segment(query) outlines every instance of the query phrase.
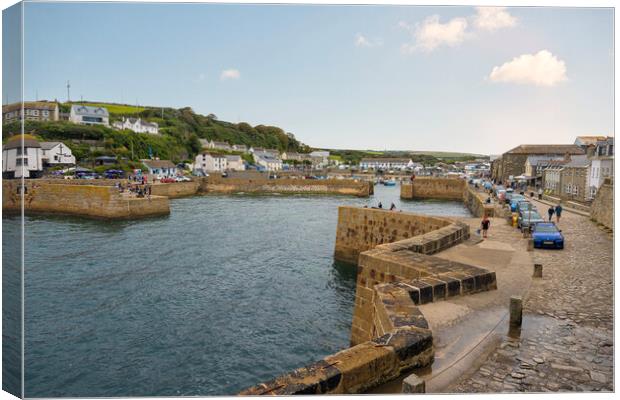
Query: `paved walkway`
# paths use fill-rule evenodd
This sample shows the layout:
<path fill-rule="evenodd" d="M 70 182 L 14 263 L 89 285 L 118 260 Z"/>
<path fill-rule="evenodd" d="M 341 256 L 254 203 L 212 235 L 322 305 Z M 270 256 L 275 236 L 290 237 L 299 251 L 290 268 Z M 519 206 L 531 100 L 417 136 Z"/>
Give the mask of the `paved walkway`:
<path fill-rule="evenodd" d="M 492 350 L 482 357 L 477 367 L 471 369 L 442 392 L 470 393 L 475 392 L 526 392 L 569 391 L 613 391 L 613 237 L 584 216 L 572 213 L 563 213 L 560 225 L 566 240 L 565 249 L 560 251 L 548 250 L 535 250 L 533 254 L 534 260 L 543 264 L 543 279 L 535 279 L 525 296 L 523 330 L 505 334 Z M 539 210 L 546 210 L 547 206 L 538 202 Z"/>

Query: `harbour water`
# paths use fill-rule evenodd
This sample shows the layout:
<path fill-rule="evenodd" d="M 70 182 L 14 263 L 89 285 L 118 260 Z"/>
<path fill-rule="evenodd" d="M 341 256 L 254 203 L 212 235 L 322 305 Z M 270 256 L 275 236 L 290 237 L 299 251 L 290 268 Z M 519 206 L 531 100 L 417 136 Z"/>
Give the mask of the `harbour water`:
<path fill-rule="evenodd" d="M 428 214 L 462 216 L 470 215 L 462 203 L 435 201 L 399 201 L 399 187 L 376 186 L 375 195 L 366 199 L 338 196 L 287 196 L 211 195 L 172 200 L 170 216 L 129 222 L 106 222 L 56 216 L 26 217 L 25 292 L 25 395 L 31 397 L 157 396 L 234 394 L 240 390 L 348 347 L 355 288 L 355 268 L 335 263 L 333 257 L 338 205 L 375 206 L 380 200 L 386 208 L 394 201 L 398 209 Z M 3 219 L 3 248 L 6 253 L 21 226 L 18 217 Z"/>

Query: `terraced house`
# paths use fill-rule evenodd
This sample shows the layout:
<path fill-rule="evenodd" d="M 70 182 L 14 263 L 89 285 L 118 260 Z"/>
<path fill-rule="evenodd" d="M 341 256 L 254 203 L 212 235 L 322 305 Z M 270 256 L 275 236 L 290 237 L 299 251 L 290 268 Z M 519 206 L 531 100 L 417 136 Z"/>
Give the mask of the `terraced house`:
<path fill-rule="evenodd" d="M 3 123 L 9 123 L 21 120 L 22 118 L 27 121 L 57 121 L 59 118 L 59 108 L 57 102 L 37 101 L 31 102 L 15 103 L 3 106 L 2 111 L 3 119 Z"/>
<path fill-rule="evenodd" d="M 526 164 L 528 157 L 537 156 L 541 159 L 559 159 L 567 156 L 584 155 L 585 153 L 584 149 L 578 145 L 574 144 L 545 144 L 541 145 L 520 145 L 504 153 L 497 159 L 493 161 L 492 170 L 492 178 L 497 180 L 503 182 L 515 177 L 525 174 Z"/>

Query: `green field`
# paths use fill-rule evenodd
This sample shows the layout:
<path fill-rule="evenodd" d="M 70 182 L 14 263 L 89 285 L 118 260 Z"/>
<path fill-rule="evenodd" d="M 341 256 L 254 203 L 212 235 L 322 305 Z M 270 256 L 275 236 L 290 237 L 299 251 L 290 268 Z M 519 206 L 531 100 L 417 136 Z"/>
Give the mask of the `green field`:
<path fill-rule="evenodd" d="M 144 111 L 145 107 L 117 104 L 103 103 L 81 102 L 72 102 L 72 104 L 78 104 L 96 107 L 103 107 L 107 108 L 110 114 L 119 114 L 126 115 L 135 114 Z"/>

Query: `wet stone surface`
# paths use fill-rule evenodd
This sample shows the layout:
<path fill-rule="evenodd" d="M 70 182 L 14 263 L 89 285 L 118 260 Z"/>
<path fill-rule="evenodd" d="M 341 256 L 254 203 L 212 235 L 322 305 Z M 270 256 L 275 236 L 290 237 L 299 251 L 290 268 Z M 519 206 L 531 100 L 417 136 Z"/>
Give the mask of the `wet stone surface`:
<path fill-rule="evenodd" d="M 524 297 L 524 318 L 521 332 L 506 334 L 498 346 L 477 369 L 452 386 L 449 391 L 458 393 L 507 392 L 613 391 L 613 238 L 608 232 L 600 228 L 586 217 L 565 212 L 559 225 L 566 239 L 565 249 L 557 251 L 535 249 L 533 262 L 543 264 L 543 278 L 534 279 L 528 293 Z M 538 203 L 539 210 L 546 210 L 548 206 Z M 530 274 L 533 270 L 523 272 Z"/>

